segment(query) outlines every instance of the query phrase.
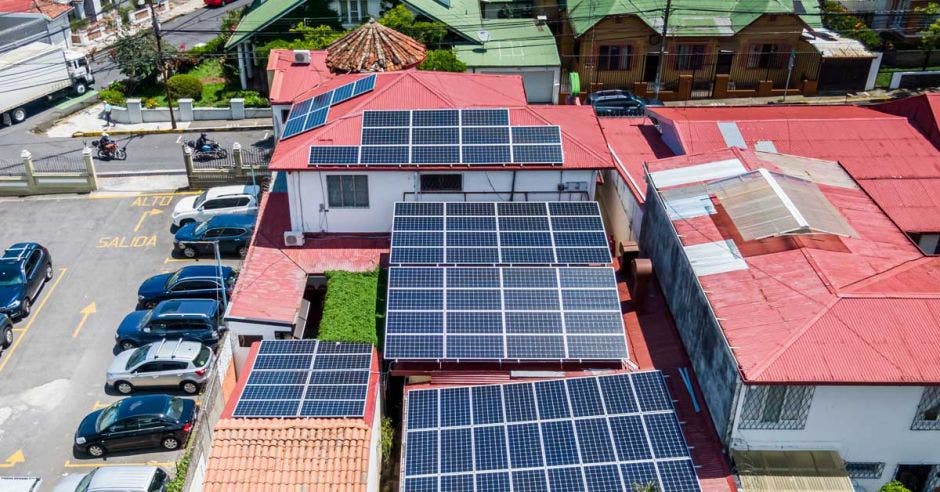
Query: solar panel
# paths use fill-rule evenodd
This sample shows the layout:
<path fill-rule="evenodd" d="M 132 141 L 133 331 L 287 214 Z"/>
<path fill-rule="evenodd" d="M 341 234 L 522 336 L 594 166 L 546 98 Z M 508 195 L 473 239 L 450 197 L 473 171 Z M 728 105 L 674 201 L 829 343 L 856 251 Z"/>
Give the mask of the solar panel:
<path fill-rule="evenodd" d="M 396 264 L 476 264 L 487 263 L 497 265 L 586 265 L 607 264 L 611 262 L 608 241 L 598 204 L 593 202 L 452 202 L 441 204 L 400 203 L 396 205 L 393 223 L 391 263 Z M 450 247 L 481 248 L 476 251 L 452 250 Z M 415 235 L 437 231 L 440 235 L 431 236 Z M 441 251 L 441 246 L 447 246 L 447 254 Z M 411 147 L 415 152 L 419 147 Z"/>
<path fill-rule="evenodd" d="M 311 146 L 309 160 L 310 164 L 352 164 L 358 162 L 359 156 L 359 147 L 355 146 Z"/>
<path fill-rule="evenodd" d="M 462 267 L 394 266 L 389 269 L 384 357 L 388 359 L 421 360 L 620 360 L 628 357 L 615 274 L 610 267 Z M 446 248 L 446 259 L 450 262 L 453 254 L 461 254 L 460 263 L 491 262 L 496 248 Z M 392 250 L 392 261 L 397 261 L 396 251 L 423 251 L 417 248 L 401 248 Z"/>
<path fill-rule="evenodd" d="M 518 126 L 512 128 L 512 142 L 515 144 L 561 144 L 560 126 Z"/>
<path fill-rule="evenodd" d="M 296 103 L 292 107 L 285 124 L 285 126 L 280 138 L 285 139 L 323 125 L 328 120 L 329 107 L 372 90 L 375 85 L 376 76 L 373 74 L 366 77 Z M 321 163 L 311 161 L 311 165 Z"/>
<path fill-rule="evenodd" d="M 560 145 L 513 145 L 512 148 L 513 155 L 512 162 L 517 163 L 534 163 L 559 164 L 563 162 L 563 153 Z"/>
<path fill-rule="evenodd" d="M 313 340 L 263 340 L 250 368 L 247 383 L 241 391 L 233 413 L 233 417 L 363 417 L 372 363 L 372 346 L 368 344 L 345 343 Z"/>
<path fill-rule="evenodd" d="M 465 109 L 461 111 L 461 124 L 464 126 L 509 126 L 509 114 L 507 109 Z"/>
<path fill-rule="evenodd" d="M 636 406 L 613 405 L 606 389 L 617 388 L 620 396 L 634 397 L 635 377 L 663 379 L 660 372 L 606 375 L 538 382 L 437 389 L 416 389 L 405 392 L 401 490 L 500 490 L 511 490 L 578 491 L 622 491 L 652 484 L 658 491 L 697 492 L 700 488 L 691 457 L 673 408 L 640 412 Z M 658 399 L 672 401 L 663 386 Z"/>

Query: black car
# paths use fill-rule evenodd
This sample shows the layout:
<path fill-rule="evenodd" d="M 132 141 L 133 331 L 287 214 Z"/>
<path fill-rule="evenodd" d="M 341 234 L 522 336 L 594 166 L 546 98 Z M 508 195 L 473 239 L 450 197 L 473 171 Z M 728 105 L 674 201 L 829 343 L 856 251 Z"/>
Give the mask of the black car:
<path fill-rule="evenodd" d="M 200 224 L 194 223 L 189 223 L 181 227 L 175 234 L 174 248 L 179 251 L 185 256 L 191 258 L 201 255 L 214 255 L 214 242 L 218 245 L 220 254 L 237 254 L 241 257 L 245 256 L 253 233 L 257 216 L 253 214 L 239 214 L 217 215 Z"/>
<path fill-rule="evenodd" d="M 36 243 L 26 242 L 15 244 L 6 249 L 0 259 L 0 313 L 5 314 L 13 318 L 20 318 L 28 316 L 33 302 L 45 282 L 51 279 L 53 275 L 53 269 L 49 252 L 42 246 Z"/>
<path fill-rule="evenodd" d="M 634 95 L 630 91 L 622 90 L 605 90 L 592 93 L 587 96 L 587 102 L 594 107 L 595 113 L 599 116 L 642 116 L 646 114 L 646 108 L 649 106 L 663 106 L 661 101 L 648 99 Z"/>
<path fill-rule="evenodd" d="M 0 314 L 0 351 L 9 347 L 13 341 L 13 334 L 12 330 L 13 326 L 12 320 L 6 314 Z"/>
<path fill-rule="evenodd" d="M 123 350 L 127 350 L 164 339 L 180 339 L 197 342 L 210 346 L 215 346 L 220 338 L 218 321 L 221 303 L 211 299 L 177 299 L 162 301 L 153 310 L 138 310 L 127 315 L 119 326 L 115 336 L 116 344 Z"/>
<path fill-rule="evenodd" d="M 142 283 L 138 290 L 138 308 L 150 309 L 154 307 L 158 302 L 169 299 L 192 298 L 222 299 L 223 286 L 227 297 L 231 295 L 237 276 L 237 271 L 227 266 L 220 267 L 215 265 L 193 265 L 184 267 L 176 272 L 153 276 Z"/>
<path fill-rule="evenodd" d="M 178 449 L 186 443 L 197 417 L 195 401 L 166 395 L 145 395 L 122 399 L 103 409 L 92 412 L 83 419 L 75 433 L 74 446 L 77 451 L 99 457 L 112 452 L 154 448 L 162 448 L 168 450 Z"/>

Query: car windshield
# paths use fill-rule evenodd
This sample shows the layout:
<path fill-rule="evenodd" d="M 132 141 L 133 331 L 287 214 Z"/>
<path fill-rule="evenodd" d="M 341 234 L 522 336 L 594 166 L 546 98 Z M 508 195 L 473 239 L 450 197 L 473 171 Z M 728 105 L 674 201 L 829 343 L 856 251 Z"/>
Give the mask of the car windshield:
<path fill-rule="evenodd" d="M 146 346 L 135 349 L 129 358 L 125 369 L 130 369 L 138 365 L 145 360 L 147 353 L 149 350 L 149 346 Z"/>
<path fill-rule="evenodd" d="M 207 195 L 207 191 L 205 191 L 198 195 L 194 203 L 193 208 L 197 208 L 202 205 L 202 203 L 206 201 Z"/>
<path fill-rule="evenodd" d="M 95 474 L 98 469 L 94 469 L 83 477 L 77 486 L 75 490 L 77 492 L 86 492 Z"/>
<path fill-rule="evenodd" d="M 181 418 L 183 409 L 183 400 L 180 398 L 170 398 L 167 408 L 165 412 L 165 415 L 170 418 L 177 421 Z"/>
<path fill-rule="evenodd" d="M 106 408 L 100 413 L 96 422 L 96 430 L 99 432 L 109 427 L 117 420 L 119 412 L 120 401 L 118 401 Z"/>
<path fill-rule="evenodd" d="M 143 328 L 149 324 L 149 322 L 153 316 L 153 310 L 150 310 L 142 317 L 140 322 L 138 326 L 139 328 Z"/>
<path fill-rule="evenodd" d="M 208 221 L 200 224 L 194 229 L 194 233 L 197 235 L 202 235 L 208 228 Z"/>
<path fill-rule="evenodd" d="M 18 264 L 10 263 L 0 263 L 0 285 L 15 285 L 23 283 L 23 278 Z"/>
<path fill-rule="evenodd" d="M 204 367 L 208 362 L 211 356 L 212 352 L 208 347 L 202 346 L 200 351 L 196 357 L 193 362 L 196 367 Z"/>
<path fill-rule="evenodd" d="M 178 280 L 180 275 L 180 271 L 178 271 L 174 273 L 169 277 L 168 278 L 166 282 L 165 287 L 168 287 L 174 285 Z"/>

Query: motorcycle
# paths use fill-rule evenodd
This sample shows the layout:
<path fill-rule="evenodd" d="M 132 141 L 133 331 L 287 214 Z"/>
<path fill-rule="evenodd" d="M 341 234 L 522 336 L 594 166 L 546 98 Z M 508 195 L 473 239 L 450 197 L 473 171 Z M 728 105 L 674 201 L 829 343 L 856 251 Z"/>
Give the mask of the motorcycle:
<path fill-rule="evenodd" d="M 112 141 L 105 143 L 99 140 L 92 141 L 92 146 L 96 148 L 98 158 L 112 160 L 110 159 L 124 160 L 127 158 L 125 147 L 118 147 L 116 142 Z"/>
<path fill-rule="evenodd" d="M 196 148 L 196 141 L 189 141 L 185 143 L 192 149 L 192 155 L 195 160 L 223 159 L 228 157 L 228 152 L 217 143 L 213 141 L 210 141 L 198 148 Z"/>

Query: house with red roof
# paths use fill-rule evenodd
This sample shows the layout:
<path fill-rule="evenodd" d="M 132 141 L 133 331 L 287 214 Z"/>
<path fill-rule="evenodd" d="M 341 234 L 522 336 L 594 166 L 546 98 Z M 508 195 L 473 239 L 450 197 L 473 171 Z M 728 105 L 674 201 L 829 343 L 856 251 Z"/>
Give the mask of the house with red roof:
<path fill-rule="evenodd" d="M 640 245 L 651 258 L 720 439 L 735 461 L 744 490 L 781 490 L 784 476 L 803 476 L 807 466 L 819 472 L 823 461 L 829 473 L 852 479 L 850 487 L 827 485 L 825 490 L 878 490 L 884 483 L 898 478 L 914 491 L 931 491 L 940 485 L 940 358 L 936 349 L 940 344 L 940 260 L 924 255 L 901 227 L 899 211 L 882 205 L 870 189 L 885 180 L 902 182 L 910 177 L 885 172 L 885 164 L 917 174 L 916 157 L 933 149 L 891 116 L 860 108 L 826 108 L 834 118 L 800 121 L 799 116 L 811 108 L 776 108 L 780 121 L 748 121 L 744 109 L 713 109 L 720 126 L 701 123 L 677 110 L 663 110 L 663 138 L 676 150 L 696 149 L 682 155 L 647 162 L 643 180 L 648 184 Z M 879 160 L 889 139 L 868 139 L 880 133 L 901 141 L 889 145 L 907 145 L 910 157 Z M 817 140 L 830 143 L 843 157 L 826 159 Z"/>
<path fill-rule="evenodd" d="M 0 53 L 8 51 L 37 41 L 69 48 L 71 44 L 71 32 L 68 13 L 73 10 L 73 6 L 67 2 L 56 2 L 52 0 L 0 0 Z"/>

